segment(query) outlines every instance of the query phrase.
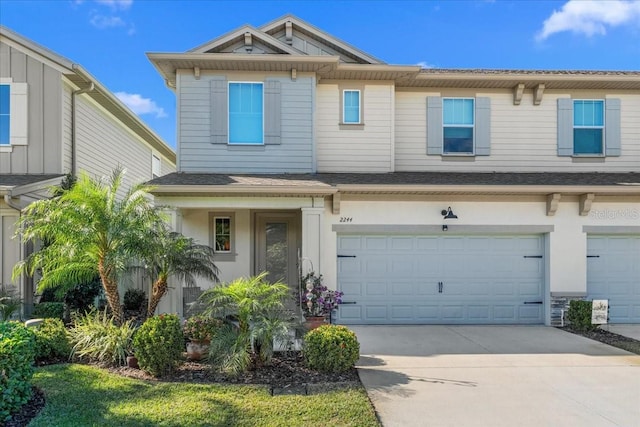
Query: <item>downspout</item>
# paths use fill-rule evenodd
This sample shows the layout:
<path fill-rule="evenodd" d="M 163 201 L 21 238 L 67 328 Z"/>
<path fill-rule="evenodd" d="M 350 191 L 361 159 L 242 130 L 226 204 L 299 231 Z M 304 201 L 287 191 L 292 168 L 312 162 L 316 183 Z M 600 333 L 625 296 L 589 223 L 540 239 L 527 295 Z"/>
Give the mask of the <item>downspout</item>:
<path fill-rule="evenodd" d="M 10 194 L 6 194 L 5 196 L 4 194 L 4 202 L 10 207 L 20 212 L 22 211 L 22 208 L 18 205 L 13 202 Z"/>
<path fill-rule="evenodd" d="M 90 82 L 90 85 L 86 88 L 72 91 L 71 102 L 71 173 L 72 177 L 76 178 L 76 96 L 89 92 L 93 91 L 95 88 L 94 82 Z"/>

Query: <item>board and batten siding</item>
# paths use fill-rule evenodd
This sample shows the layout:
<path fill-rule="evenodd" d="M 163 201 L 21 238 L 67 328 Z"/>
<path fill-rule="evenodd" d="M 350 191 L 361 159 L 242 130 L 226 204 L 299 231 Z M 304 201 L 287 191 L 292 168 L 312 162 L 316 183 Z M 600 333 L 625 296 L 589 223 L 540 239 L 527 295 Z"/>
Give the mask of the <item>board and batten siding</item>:
<path fill-rule="evenodd" d="M 123 185 L 123 191 L 132 185 L 150 180 L 152 176 L 152 149 L 131 131 L 125 127 L 110 114 L 101 108 L 85 94 L 76 97 L 76 142 L 77 166 L 78 172 L 85 171 L 92 177 L 110 177 L 114 169 L 120 165 L 126 169 Z"/>
<path fill-rule="evenodd" d="M 18 284 L 12 280 L 12 270 L 14 266 L 20 259 L 21 247 L 20 240 L 14 238 L 16 223 L 18 219 L 17 211 L 6 205 L 0 198 L 0 285 Z"/>
<path fill-rule="evenodd" d="M 381 84 L 365 85 L 361 95 L 363 115 L 362 120 L 362 125 L 340 125 L 340 105 L 342 98 L 338 84 L 318 84 L 317 89 L 317 154 L 318 172 L 393 172 L 393 122 L 394 86 L 390 84 Z"/>
<path fill-rule="evenodd" d="M 401 90 L 396 92 L 395 111 L 395 171 L 450 171 L 473 172 L 507 171 L 524 172 L 556 171 L 590 172 L 596 170 L 602 172 L 618 172 L 637 171 L 640 166 L 640 96 L 618 93 L 600 93 L 575 91 L 569 93 L 545 92 L 541 105 L 533 105 L 532 93 L 525 93 L 520 105 L 513 105 L 513 93 L 509 91 L 493 93 L 476 93 L 457 91 L 453 94 L 436 92 L 417 92 Z M 427 96 L 489 97 L 491 104 L 491 122 L 490 155 L 471 157 L 446 157 L 426 154 L 427 128 Z M 622 154 L 618 157 L 592 158 L 558 157 L 557 136 L 557 98 L 592 99 L 617 98 L 621 100 L 621 140 Z"/>
<path fill-rule="evenodd" d="M 179 170 L 183 172 L 244 173 L 314 173 L 313 116 L 314 92 L 315 80 L 312 75 L 299 73 L 296 80 L 292 80 L 289 74 L 273 74 L 255 73 L 203 74 L 197 80 L 192 73 L 184 72 L 177 74 L 178 137 Z M 279 144 L 259 145 L 233 145 L 212 143 L 211 127 L 211 79 L 222 77 L 229 81 L 264 82 L 266 78 L 280 82 L 281 92 L 281 138 Z"/>
<path fill-rule="evenodd" d="M 38 60 L 4 43 L 0 43 L 0 78 L 11 78 L 14 83 L 27 83 L 28 133 L 28 140 L 27 145 L 13 145 L 11 152 L 0 152 L 0 173 L 15 174 L 43 174 L 62 173 L 62 123 L 61 118 L 62 90 L 61 73 Z"/>

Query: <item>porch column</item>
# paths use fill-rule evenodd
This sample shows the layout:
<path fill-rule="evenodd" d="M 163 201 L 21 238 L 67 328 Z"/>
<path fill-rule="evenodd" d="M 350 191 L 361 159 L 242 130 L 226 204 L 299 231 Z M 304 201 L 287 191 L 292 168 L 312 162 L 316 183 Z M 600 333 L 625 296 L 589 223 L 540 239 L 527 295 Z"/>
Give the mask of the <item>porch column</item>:
<path fill-rule="evenodd" d="M 168 281 L 169 288 L 167 292 L 160 302 L 155 314 L 168 313 L 178 314 L 179 317 L 184 317 L 183 308 L 183 284 L 176 281 L 174 277 L 170 277 Z M 182 233 L 182 210 L 179 208 L 170 208 L 165 211 L 169 218 L 167 222 L 172 229 L 178 233 Z"/>
<path fill-rule="evenodd" d="M 301 266 L 303 275 L 307 274 L 313 268 L 316 274 L 322 274 L 321 256 L 322 238 L 321 234 L 322 232 L 324 217 L 324 206 L 318 207 L 301 208 L 302 212 L 302 259 Z M 314 206 L 318 205 L 316 202 Z"/>

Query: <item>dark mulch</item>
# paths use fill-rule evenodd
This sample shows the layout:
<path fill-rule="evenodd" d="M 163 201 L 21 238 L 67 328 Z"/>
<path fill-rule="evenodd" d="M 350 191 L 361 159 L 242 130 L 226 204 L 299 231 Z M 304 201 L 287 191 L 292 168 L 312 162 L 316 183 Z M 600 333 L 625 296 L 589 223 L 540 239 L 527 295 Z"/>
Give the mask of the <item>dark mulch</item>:
<path fill-rule="evenodd" d="M 574 329 L 569 326 L 560 328 L 568 332 L 583 336 L 590 339 L 597 341 L 640 355 L 640 341 L 631 338 L 616 334 L 600 328 L 590 331 L 582 331 Z"/>
<path fill-rule="evenodd" d="M 152 376 L 141 370 L 126 367 L 108 368 L 111 372 L 128 377 L 149 381 L 204 383 L 231 384 L 251 384 L 268 385 L 274 394 L 276 390 L 308 390 L 309 385 L 318 385 L 330 390 L 334 386 L 359 384 L 359 377 L 355 368 L 343 373 L 325 373 L 312 370 L 306 367 L 301 353 L 297 352 L 276 354 L 269 366 L 264 366 L 235 377 L 223 374 L 212 370 L 209 364 L 202 362 L 188 361 L 184 363 L 173 373 L 157 378 Z M 34 418 L 45 405 L 44 393 L 34 386 L 34 392 L 30 401 L 22 407 L 20 411 L 12 416 L 6 427 L 24 427 Z M 59 362 L 57 361 L 42 361 L 36 364 L 42 366 Z"/>

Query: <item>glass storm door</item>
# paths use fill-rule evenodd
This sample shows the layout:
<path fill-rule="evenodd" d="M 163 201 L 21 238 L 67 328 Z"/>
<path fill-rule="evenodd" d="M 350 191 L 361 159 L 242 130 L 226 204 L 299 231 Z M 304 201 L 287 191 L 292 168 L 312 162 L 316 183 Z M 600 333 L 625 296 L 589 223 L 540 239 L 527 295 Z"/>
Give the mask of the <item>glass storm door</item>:
<path fill-rule="evenodd" d="M 296 213 L 256 213 L 256 252 L 255 273 L 258 274 L 263 271 L 268 271 L 268 280 L 272 282 L 281 281 L 289 285 L 292 289 L 296 289 L 297 283 L 297 248 L 298 222 Z"/>

